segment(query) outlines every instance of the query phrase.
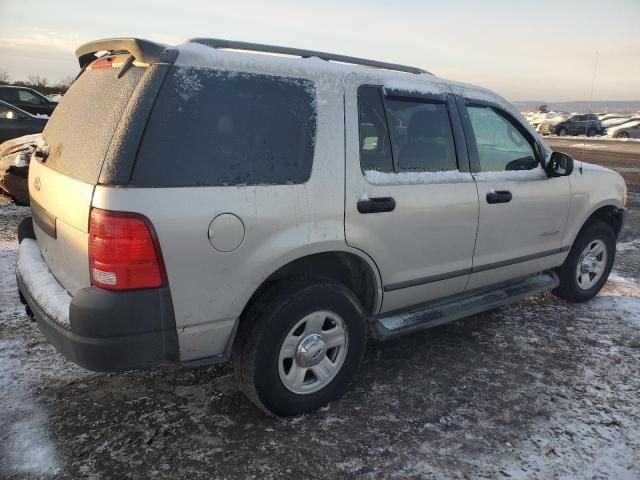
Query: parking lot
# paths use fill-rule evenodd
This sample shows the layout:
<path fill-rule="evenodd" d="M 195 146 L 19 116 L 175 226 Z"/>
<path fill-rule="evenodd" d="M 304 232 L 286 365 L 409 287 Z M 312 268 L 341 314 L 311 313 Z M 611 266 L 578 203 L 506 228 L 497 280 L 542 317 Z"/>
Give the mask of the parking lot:
<path fill-rule="evenodd" d="M 285 420 L 268 417 L 248 403 L 236 386 L 230 365 L 195 368 L 172 367 L 119 374 L 92 373 L 71 365 L 55 352 L 24 313 L 17 296 L 13 271 L 17 242 L 14 228 L 29 211 L 0 200 L 0 451 L 0 477 L 17 478 L 349 478 L 353 477 L 454 478 L 549 478 L 556 475 L 584 478 L 638 478 L 640 474 L 640 333 L 640 191 L 631 171 L 622 171 L 632 185 L 629 218 L 620 240 L 614 274 L 597 299 L 576 306 L 547 295 L 387 343 L 371 341 L 354 385 L 344 398 L 315 413 Z M 635 150 L 620 155 L 621 168 L 634 168 L 640 157 Z M 595 149 L 600 160 L 606 164 L 606 151 Z"/>

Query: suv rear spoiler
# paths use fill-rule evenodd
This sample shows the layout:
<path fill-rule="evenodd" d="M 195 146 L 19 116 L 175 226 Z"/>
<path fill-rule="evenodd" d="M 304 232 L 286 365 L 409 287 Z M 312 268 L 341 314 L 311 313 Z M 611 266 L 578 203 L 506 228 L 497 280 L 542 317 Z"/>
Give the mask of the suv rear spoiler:
<path fill-rule="evenodd" d="M 112 53 L 119 52 L 126 52 L 131 54 L 135 60 L 146 63 L 173 63 L 178 54 L 177 50 L 166 45 L 142 39 L 132 38 L 114 38 L 93 41 L 83 45 L 76 50 L 76 54 L 81 68 L 82 69 L 96 58 L 95 54 L 102 51 L 107 51 Z"/>

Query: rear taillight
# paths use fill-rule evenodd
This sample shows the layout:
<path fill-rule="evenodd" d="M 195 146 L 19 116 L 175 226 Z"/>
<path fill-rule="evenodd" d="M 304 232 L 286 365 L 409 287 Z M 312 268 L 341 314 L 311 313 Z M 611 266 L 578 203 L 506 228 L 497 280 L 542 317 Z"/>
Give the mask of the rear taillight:
<path fill-rule="evenodd" d="M 111 68 L 113 63 L 114 57 L 104 57 L 106 58 L 101 58 L 94 61 L 90 66 L 92 70 L 103 68 Z"/>
<path fill-rule="evenodd" d="M 147 218 L 135 213 L 111 211 L 93 208 L 90 215 L 89 234 L 89 259 L 91 283 L 97 287 L 113 290 L 122 290 L 160 287 L 167 284 L 165 271 L 158 242 L 153 227 Z"/>

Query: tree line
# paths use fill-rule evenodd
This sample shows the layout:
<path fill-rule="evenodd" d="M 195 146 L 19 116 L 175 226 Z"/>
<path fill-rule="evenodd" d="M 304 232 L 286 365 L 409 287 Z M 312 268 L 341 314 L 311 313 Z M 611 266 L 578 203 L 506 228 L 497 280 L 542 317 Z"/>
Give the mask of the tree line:
<path fill-rule="evenodd" d="M 0 68 L 0 85 L 6 85 L 25 86 L 33 89 L 45 95 L 56 94 L 64 94 L 74 80 L 76 76 L 70 75 L 59 81 L 55 82 L 51 82 L 45 77 L 38 75 L 29 75 L 26 81 L 12 81 L 7 71 Z"/>

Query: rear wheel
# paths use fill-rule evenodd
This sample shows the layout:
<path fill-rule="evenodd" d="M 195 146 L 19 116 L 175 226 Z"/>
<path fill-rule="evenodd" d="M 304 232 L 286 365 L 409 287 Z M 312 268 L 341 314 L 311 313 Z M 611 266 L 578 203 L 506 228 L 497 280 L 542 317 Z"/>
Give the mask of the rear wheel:
<path fill-rule="evenodd" d="M 316 279 L 306 285 L 299 279 L 294 282 L 281 282 L 270 289 L 248 309 L 242 320 L 233 354 L 233 361 L 236 375 L 245 394 L 254 404 L 266 411 L 281 416 L 294 415 L 314 410 L 341 396 L 346 390 L 358 367 L 366 346 L 366 324 L 362 307 L 352 292 L 340 283 Z"/>
<path fill-rule="evenodd" d="M 566 260 L 558 272 L 560 279 L 560 285 L 552 292 L 563 299 L 575 302 L 582 302 L 593 298 L 601 289 L 606 282 L 612 268 L 615 257 L 615 248 L 616 238 L 612 228 L 605 223 L 597 221 L 592 223 L 584 228 L 577 237 Z"/>

